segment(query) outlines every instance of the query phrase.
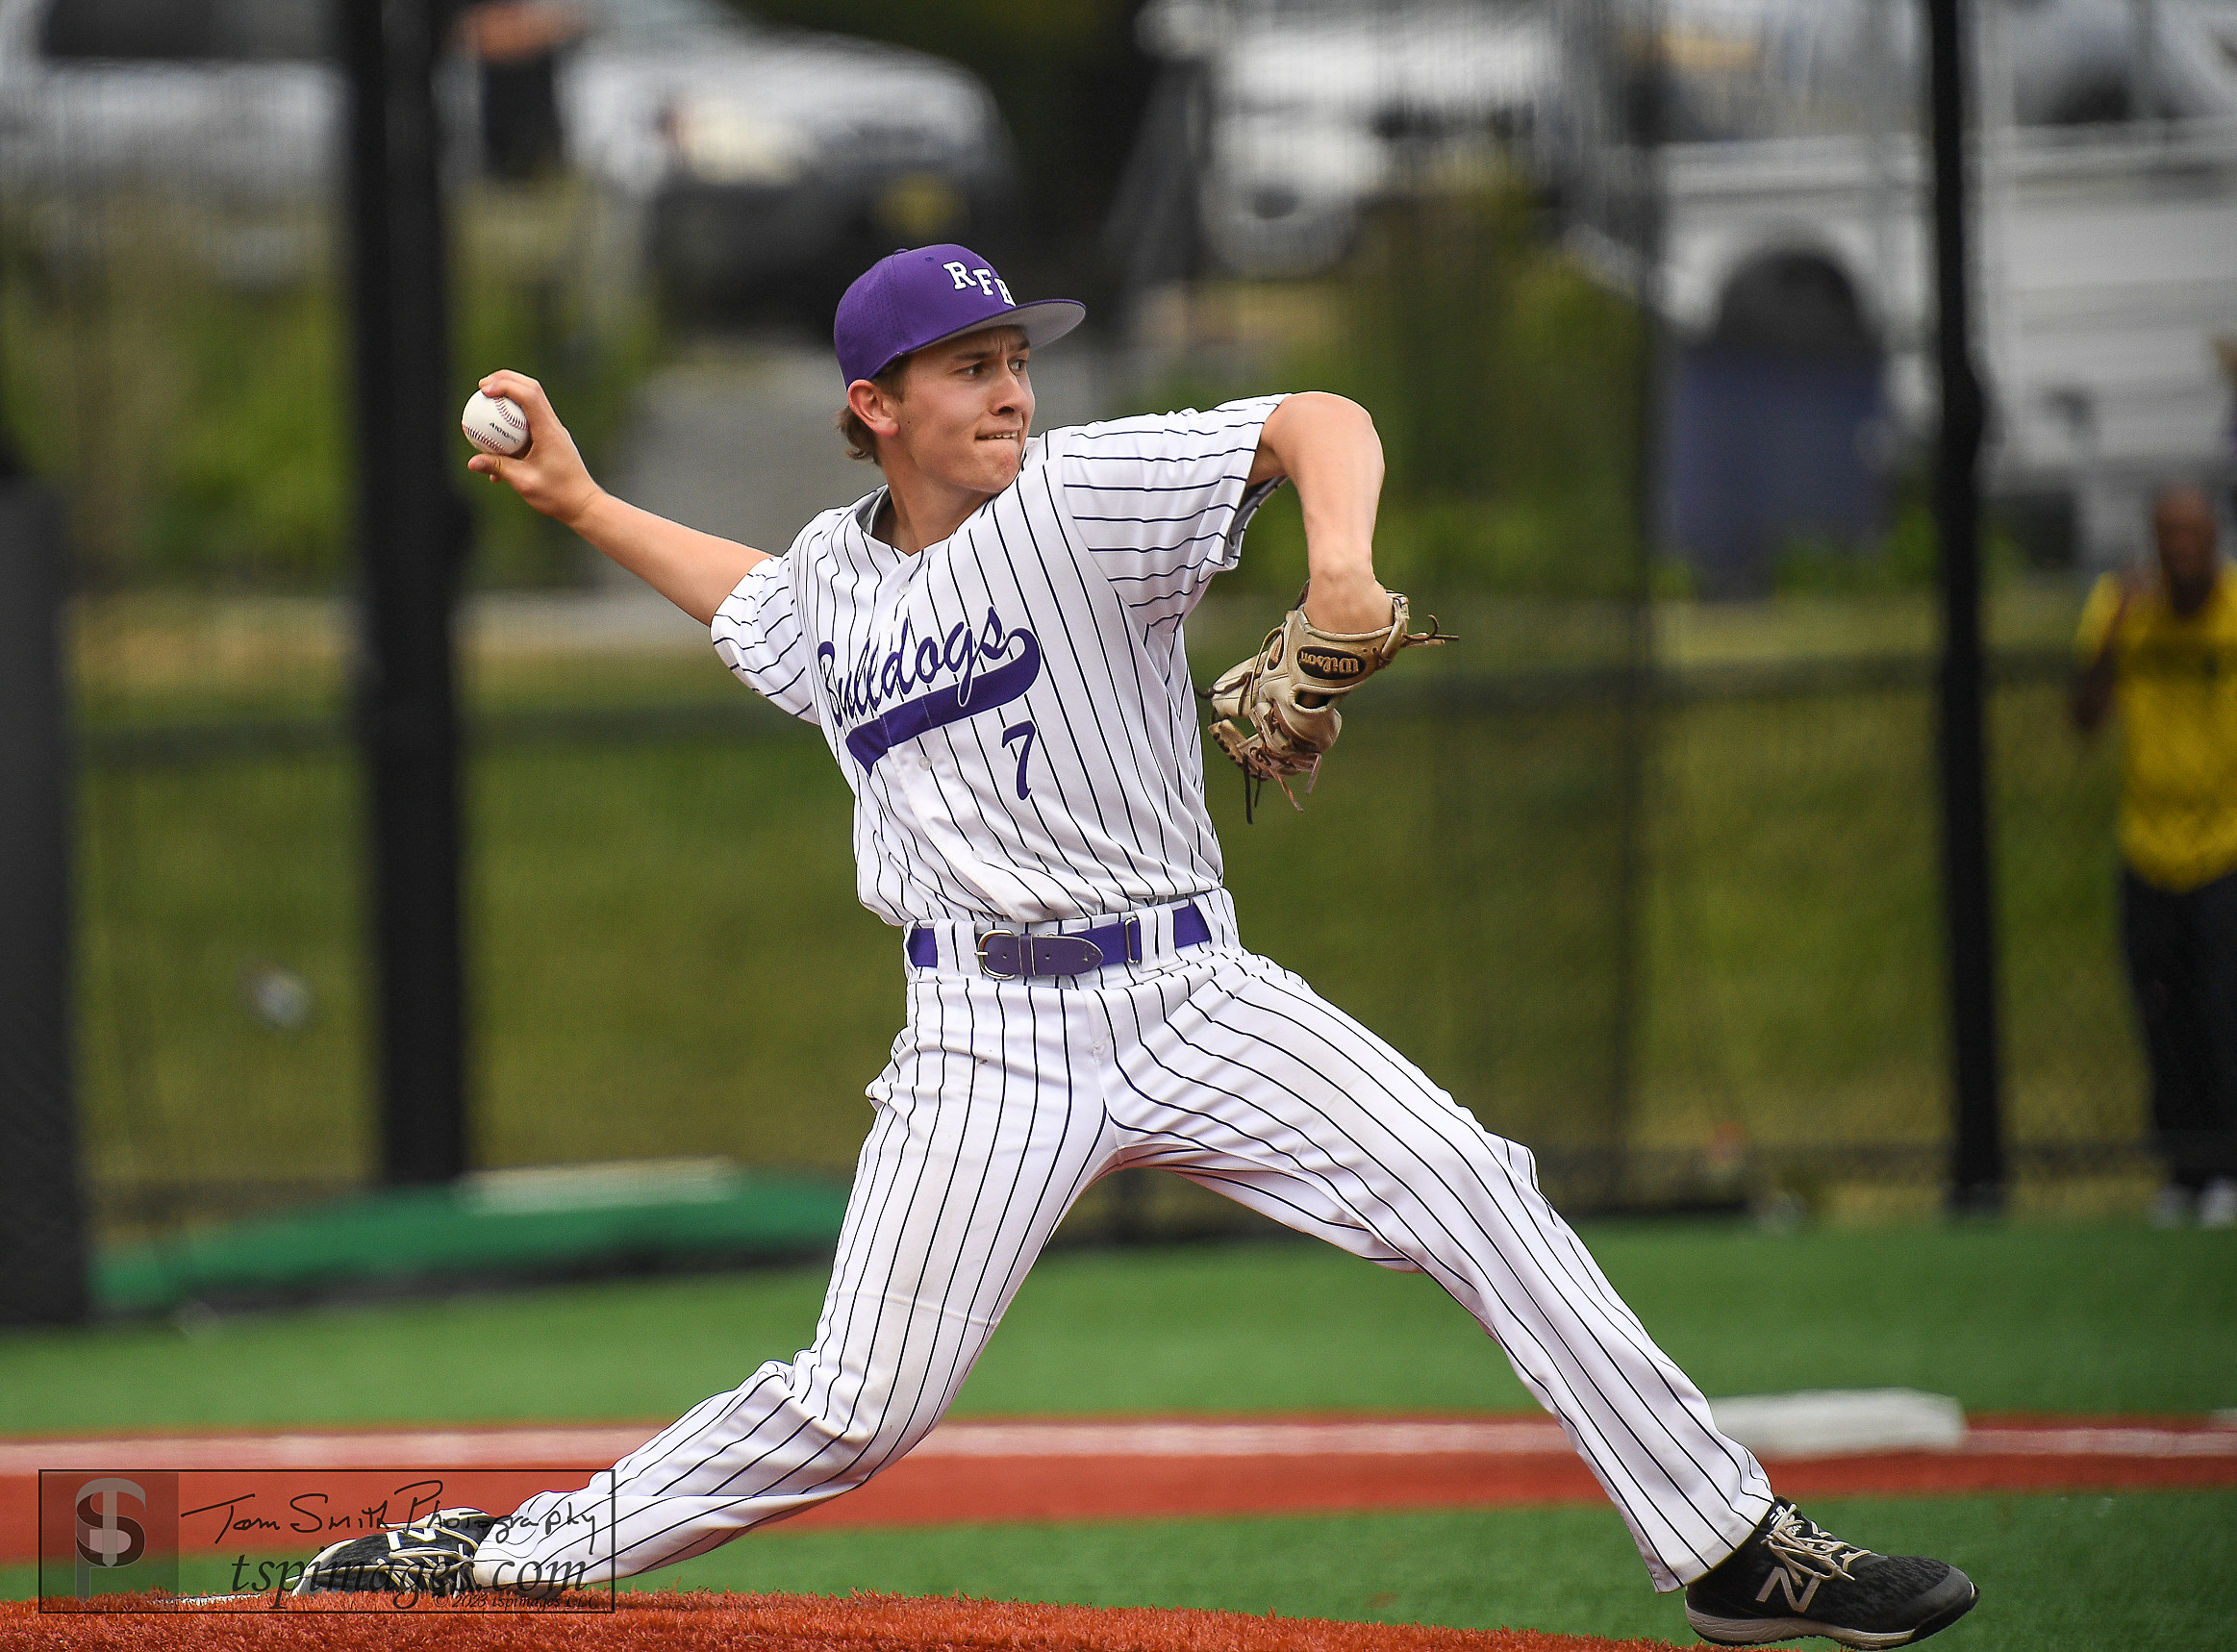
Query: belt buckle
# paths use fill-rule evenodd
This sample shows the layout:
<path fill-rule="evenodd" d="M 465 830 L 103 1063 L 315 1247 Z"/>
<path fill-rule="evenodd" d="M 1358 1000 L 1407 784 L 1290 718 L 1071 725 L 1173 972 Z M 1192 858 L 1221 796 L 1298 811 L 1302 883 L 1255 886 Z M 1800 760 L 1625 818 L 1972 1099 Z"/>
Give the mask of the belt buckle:
<path fill-rule="evenodd" d="M 1016 932 L 993 930 L 981 935 L 976 944 L 976 952 L 982 974 L 996 981 L 1012 981 L 1021 979 L 1031 966 L 1030 949 L 1025 936 Z M 1017 970 L 1005 971 L 996 969 L 989 960 L 987 950 L 989 942 L 997 939 L 1019 942 L 1015 961 L 1022 967 Z"/>

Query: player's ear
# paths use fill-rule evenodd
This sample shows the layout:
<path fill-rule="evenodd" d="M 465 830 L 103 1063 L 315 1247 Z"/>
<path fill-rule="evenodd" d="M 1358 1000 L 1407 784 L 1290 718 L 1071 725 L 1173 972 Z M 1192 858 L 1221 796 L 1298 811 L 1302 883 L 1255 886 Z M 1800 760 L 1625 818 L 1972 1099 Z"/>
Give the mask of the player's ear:
<path fill-rule="evenodd" d="M 890 388 L 873 380 L 856 380 L 848 386 L 847 400 L 849 409 L 870 432 L 880 437 L 897 436 L 899 427 L 897 413 L 899 399 L 896 387 Z"/>

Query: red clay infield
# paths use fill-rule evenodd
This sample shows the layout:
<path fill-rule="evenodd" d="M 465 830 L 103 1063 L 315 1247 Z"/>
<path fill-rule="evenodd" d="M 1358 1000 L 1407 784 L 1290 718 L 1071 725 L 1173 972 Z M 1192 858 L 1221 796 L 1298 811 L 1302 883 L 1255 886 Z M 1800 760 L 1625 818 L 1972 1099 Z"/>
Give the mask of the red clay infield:
<path fill-rule="evenodd" d="M 1476 1631 L 1266 1617 L 1193 1610 L 1121 1609 L 862 1595 L 846 1598 L 699 1594 L 621 1594 L 612 1611 L 528 1611 L 485 1597 L 430 1610 L 373 1613 L 312 1601 L 292 1602 L 277 1613 L 262 1600 L 235 1610 L 170 1614 L 39 1613 L 32 1602 L 0 1602 L 0 1645 L 133 1649 L 137 1652 L 239 1652 L 253 1648 L 331 1648 L 338 1652 L 531 1652 L 580 1647 L 606 1652 L 969 1652 L 982 1648 L 1015 1652 L 1669 1652 L 1664 1642 L 1609 1640 L 1516 1630 Z"/>

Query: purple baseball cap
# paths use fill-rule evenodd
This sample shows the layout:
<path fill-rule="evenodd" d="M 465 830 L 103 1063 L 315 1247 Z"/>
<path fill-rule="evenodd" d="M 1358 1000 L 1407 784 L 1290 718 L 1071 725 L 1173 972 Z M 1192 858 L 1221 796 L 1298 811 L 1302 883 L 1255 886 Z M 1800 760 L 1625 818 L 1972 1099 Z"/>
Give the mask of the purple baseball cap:
<path fill-rule="evenodd" d="M 898 251 L 882 260 L 853 283 L 841 301 L 835 317 L 834 339 L 843 382 L 870 379 L 905 354 L 989 326 L 1015 325 L 1023 329 L 1034 347 L 1061 338 L 1084 320 L 1085 305 L 1070 299 L 1049 299 L 1019 305 L 988 262 L 961 244 L 941 244 Z"/>

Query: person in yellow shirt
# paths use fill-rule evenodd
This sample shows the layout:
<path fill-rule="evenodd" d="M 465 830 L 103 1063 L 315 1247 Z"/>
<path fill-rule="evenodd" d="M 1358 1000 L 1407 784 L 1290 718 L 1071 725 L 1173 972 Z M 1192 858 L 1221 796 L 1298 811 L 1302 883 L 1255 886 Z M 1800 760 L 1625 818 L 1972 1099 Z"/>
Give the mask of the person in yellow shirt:
<path fill-rule="evenodd" d="M 2216 518 L 2203 489 L 2180 486 L 2161 492 L 2152 511 L 2158 567 L 2104 576 L 2088 599 L 2077 641 L 2080 661 L 2070 708 L 2077 729 L 2093 733 L 2117 707 L 2124 729 L 2124 786 L 2120 818 L 2122 943 L 2150 1068 L 2153 1120 L 2169 1176 L 2153 1214 L 2161 1222 L 2180 1221 L 2195 1212 L 2202 1225 L 2237 1225 L 2237 578 L 2218 555 Z"/>

